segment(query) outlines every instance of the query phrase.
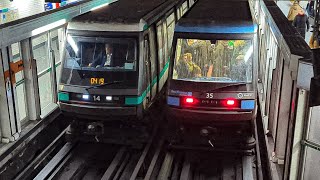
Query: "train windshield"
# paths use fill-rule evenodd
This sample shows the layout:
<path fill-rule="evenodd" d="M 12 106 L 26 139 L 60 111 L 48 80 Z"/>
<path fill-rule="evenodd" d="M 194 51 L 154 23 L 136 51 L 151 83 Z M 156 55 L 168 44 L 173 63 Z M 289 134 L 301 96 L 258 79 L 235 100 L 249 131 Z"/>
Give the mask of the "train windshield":
<path fill-rule="evenodd" d="M 252 82 L 252 72 L 253 50 L 252 40 L 210 40 L 188 39 L 178 39 L 176 49 L 175 59 L 173 69 L 173 79 L 177 80 L 194 81 L 228 83 L 248 83 Z"/>
<path fill-rule="evenodd" d="M 66 59 L 64 67 L 66 68 L 73 69 L 95 71 L 136 71 L 136 40 L 132 38 L 112 38 L 90 37 L 82 37 L 68 36 L 67 40 L 66 49 Z"/>

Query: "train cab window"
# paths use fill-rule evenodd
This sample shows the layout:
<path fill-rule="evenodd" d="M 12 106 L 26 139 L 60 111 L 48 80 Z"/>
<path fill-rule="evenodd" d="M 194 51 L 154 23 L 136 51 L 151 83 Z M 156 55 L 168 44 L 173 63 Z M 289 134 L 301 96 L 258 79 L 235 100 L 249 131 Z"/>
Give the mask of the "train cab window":
<path fill-rule="evenodd" d="M 225 83 L 234 82 L 248 83 L 252 82 L 252 71 L 253 51 L 252 40 L 210 40 L 188 39 L 178 39 L 176 48 L 175 59 L 173 69 L 173 79 L 179 80 L 194 81 L 217 82 Z"/>
<path fill-rule="evenodd" d="M 67 60 L 65 66 L 66 68 L 96 71 L 136 71 L 136 40 L 128 38 L 129 39 L 111 38 L 102 38 L 76 37 L 68 36 L 67 40 L 66 53 L 66 58 Z"/>

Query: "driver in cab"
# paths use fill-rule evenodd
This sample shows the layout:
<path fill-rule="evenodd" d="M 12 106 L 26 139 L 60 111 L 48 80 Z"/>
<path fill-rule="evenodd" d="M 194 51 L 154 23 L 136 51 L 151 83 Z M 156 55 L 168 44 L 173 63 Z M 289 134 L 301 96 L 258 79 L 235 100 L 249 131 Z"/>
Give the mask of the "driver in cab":
<path fill-rule="evenodd" d="M 105 44 L 105 52 L 102 47 L 99 53 L 99 50 L 97 50 L 94 52 L 98 54 L 95 58 L 92 63 L 89 63 L 88 67 L 97 67 L 95 68 L 111 66 L 112 58 L 113 58 L 112 54 L 113 50 L 112 46 L 109 44 Z"/>
<path fill-rule="evenodd" d="M 190 53 L 185 53 L 183 57 L 183 60 L 178 63 L 177 66 L 177 72 L 178 78 L 184 79 L 182 78 L 188 78 L 201 77 L 201 68 L 192 61 L 192 54 Z"/>

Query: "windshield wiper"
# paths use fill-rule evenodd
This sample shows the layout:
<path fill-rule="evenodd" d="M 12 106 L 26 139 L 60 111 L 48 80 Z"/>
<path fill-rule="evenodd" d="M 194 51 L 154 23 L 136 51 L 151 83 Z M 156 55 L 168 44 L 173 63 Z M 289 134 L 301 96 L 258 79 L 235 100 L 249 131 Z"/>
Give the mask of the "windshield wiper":
<path fill-rule="evenodd" d="M 214 89 L 208 90 L 204 90 L 206 91 L 201 92 L 201 94 L 212 91 L 219 89 L 233 86 L 237 86 L 249 84 L 247 83 L 234 83 L 232 84 L 228 84 L 224 86 L 218 87 Z"/>
<path fill-rule="evenodd" d="M 113 84 L 119 84 L 124 82 L 122 81 L 111 81 L 113 82 L 103 83 L 105 84 L 100 84 L 86 88 L 87 92 L 89 89 L 101 87 Z"/>

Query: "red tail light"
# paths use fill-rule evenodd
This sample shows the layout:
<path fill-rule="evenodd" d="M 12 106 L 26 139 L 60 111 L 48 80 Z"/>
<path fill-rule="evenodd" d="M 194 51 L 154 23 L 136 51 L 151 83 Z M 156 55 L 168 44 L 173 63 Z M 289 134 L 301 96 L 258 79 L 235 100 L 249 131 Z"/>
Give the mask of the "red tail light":
<path fill-rule="evenodd" d="M 227 100 L 226 104 L 230 106 L 231 106 L 235 105 L 235 101 L 233 100 Z"/>
<path fill-rule="evenodd" d="M 182 101 L 184 105 L 193 105 L 198 104 L 199 100 L 193 97 L 184 97 Z"/>
<path fill-rule="evenodd" d="M 229 108 L 233 108 L 238 106 L 238 102 L 236 100 L 232 99 L 227 99 L 221 102 L 224 102 L 222 103 L 223 105 L 224 106 Z"/>
<path fill-rule="evenodd" d="M 185 101 L 186 103 L 190 103 L 190 104 L 194 103 L 194 98 L 190 97 L 188 98 L 186 98 Z"/>

